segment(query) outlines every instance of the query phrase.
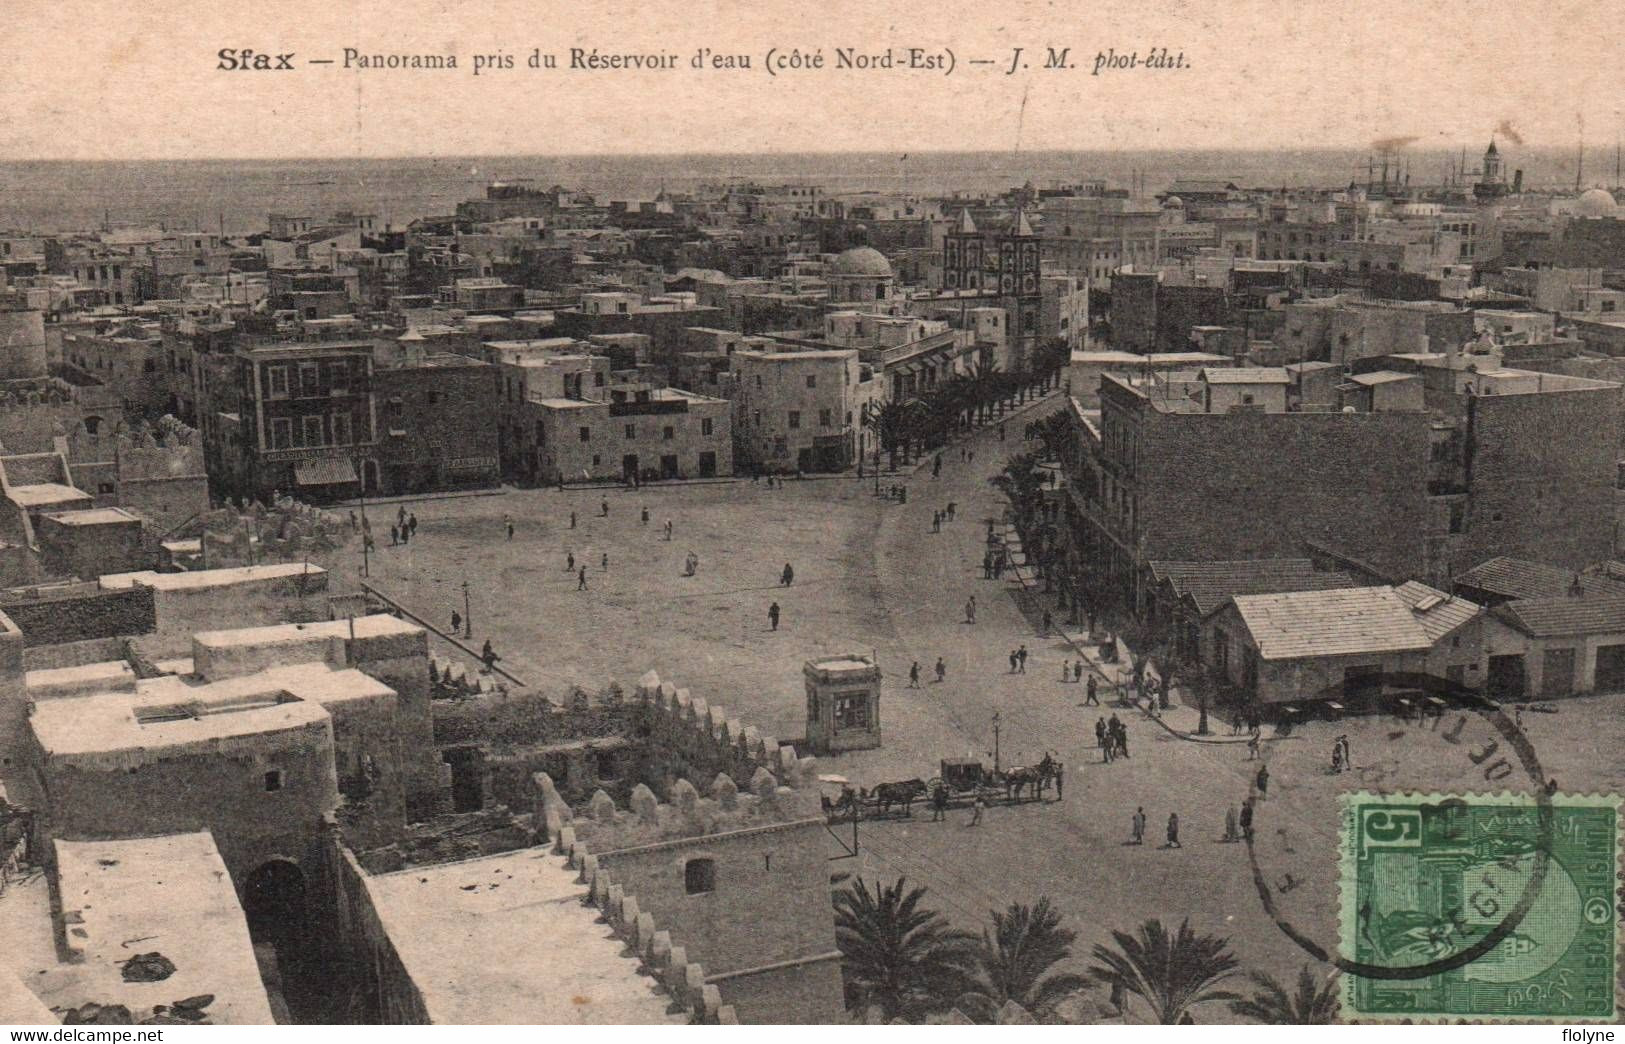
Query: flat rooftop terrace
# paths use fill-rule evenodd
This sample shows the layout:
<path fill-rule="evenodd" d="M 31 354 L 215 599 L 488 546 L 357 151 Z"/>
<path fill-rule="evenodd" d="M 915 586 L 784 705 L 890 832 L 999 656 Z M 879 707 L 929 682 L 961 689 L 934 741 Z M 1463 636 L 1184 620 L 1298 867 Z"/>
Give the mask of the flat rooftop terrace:
<path fill-rule="evenodd" d="M 214 1024 L 271 1025 L 274 1021 L 236 891 L 210 832 L 203 832 L 116 841 L 54 842 L 68 945 L 84 959 L 76 963 L 60 963 L 55 946 L 48 888 L 43 876 L 9 889 L 0 902 L 0 937 L 6 940 L 4 957 L 22 982 L 49 1008 L 75 1008 L 88 1002 L 125 1005 L 137 1020 L 152 1014 L 154 1007 L 205 993 L 216 997 L 203 1011 Z M 139 953 L 157 951 L 175 963 L 176 972 L 159 982 L 125 982 L 122 963 Z"/>
<path fill-rule="evenodd" d="M 70 504 L 87 503 L 92 499 L 88 494 L 74 487 L 57 483 L 38 483 L 36 484 L 13 485 L 7 488 L 10 499 L 24 508 L 36 508 L 59 504 Z"/>
<path fill-rule="evenodd" d="M 404 966 L 420 992 L 432 1022 L 439 1024 L 647 1025 L 687 1023 L 686 1014 L 667 1014 L 669 999 L 652 978 L 640 972 L 637 958 L 622 955 L 624 946 L 593 907 L 582 904 L 587 889 L 560 857 L 540 847 L 437 866 L 414 868 L 364 879 L 378 916 Z"/>
<path fill-rule="evenodd" d="M 327 571 L 318 565 L 295 562 L 174 573 L 163 573 L 149 571 L 109 574 L 100 577 L 101 588 L 109 590 L 124 589 L 136 586 L 150 587 L 158 591 L 193 591 L 272 581 L 302 576 L 319 577 Z"/>
<path fill-rule="evenodd" d="M 135 692 L 109 692 L 39 701 L 29 722 L 47 758 L 90 758 L 117 753 L 146 760 L 193 750 L 215 750 L 221 741 L 324 726 L 330 719 L 324 705 L 350 700 L 394 697 L 394 690 L 358 670 L 334 670 L 323 663 L 309 663 L 258 672 L 200 685 L 178 676 L 166 676 L 140 681 Z"/>

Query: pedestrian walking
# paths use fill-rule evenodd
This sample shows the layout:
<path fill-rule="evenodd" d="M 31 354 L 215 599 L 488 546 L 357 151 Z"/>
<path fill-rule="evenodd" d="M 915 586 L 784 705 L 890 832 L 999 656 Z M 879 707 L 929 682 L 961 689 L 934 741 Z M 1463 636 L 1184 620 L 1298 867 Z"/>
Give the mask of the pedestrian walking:
<path fill-rule="evenodd" d="M 1269 776 L 1267 765 L 1262 765 L 1259 770 L 1256 776 L 1256 785 L 1258 792 L 1259 798 L 1262 799 L 1267 795 L 1267 789 L 1269 781 Z"/>
<path fill-rule="evenodd" d="M 1026 673 L 1025 668 L 1028 657 L 1028 651 L 1023 643 L 1017 651 L 1018 669 L 1018 673 Z"/>
<path fill-rule="evenodd" d="M 646 505 L 641 508 L 641 517 L 640 524 L 645 526 L 648 525 L 650 516 L 647 506 Z"/>
<path fill-rule="evenodd" d="M 1119 722 L 1117 733 L 1117 745 L 1119 754 L 1126 759 L 1130 756 L 1128 748 L 1128 739 L 1126 727 Z"/>
<path fill-rule="evenodd" d="M 400 529 L 400 533 L 401 543 L 404 545 L 409 543 L 411 532 L 410 526 L 402 526 Z"/>
<path fill-rule="evenodd" d="M 1179 839 L 1179 822 L 1177 813 L 1170 813 L 1166 830 L 1167 848 L 1178 848 L 1182 847 Z"/>
<path fill-rule="evenodd" d="M 1249 760 L 1258 760 L 1260 748 L 1260 738 L 1259 734 L 1253 733 L 1248 740 Z"/>
<path fill-rule="evenodd" d="M 348 514 L 350 527 L 353 531 L 358 531 L 358 519 L 355 511 L 351 510 Z"/>
<path fill-rule="evenodd" d="M 940 784 L 931 792 L 932 822 L 945 821 L 945 815 L 948 805 L 947 786 Z"/>
<path fill-rule="evenodd" d="M 1053 620 L 1051 612 L 1046 608 L 1042 614 L 1042 635 L 1047 637 L 1051 633 Z"/>
<path fill-rule="evenodd" d="M 396 524 L 400 527 L 404 528 L 407 523 L 407 512 L 403 504 L 398 507 Z"/>
<path fill-rule="evenodd" d="M 572 510 L 569 515 L 569 528 L 573 529 L 577 528 L 577 511 Z"/>
<path fill-rule="evenodd" d="M 458 611 L 453 610 L 451 614 L 451 625 L 450 629 L 451 633 L 455 635 L 461 630 L 462 618 Z"/>
<path fill-rule="evenodd" d="M 399 526 L 392 524 L 391 529 L 391 546 L 396 546 L 399 542 Z"/>
<path fill-rule="evenodd" d="M 1009 673 L 1013 674 L 1017 672 L 1018 660 L 1018 654 L 1016 650 L 1012 650 L 1009 655 L 1009 660 L 1010 668 Z"/>
<path fill-rule="evenodd" d="M 939 452 L 934 459 L 932 477 L 935 479 L 939 478 L 942 465 L 942 458 Z"/>
<path fill-rule="evenodd" d="M 409 515 L 407 528 L 414 537 L 418 527 L 418 521 L 414 513 L 409 514 Z"/>
<path fill-rule="evenodd" d="M 1054 776 L 1057 792 L 1057 801 L 1064 800 L 1064 766 L 1057 762 L 1054 769 Z"/>
<path fill-rule="evenodd" d="M 909 673 L 909 688 L 919 688 L 919 682 L 921 669 L 918 661 L 914 661 L 911 666 Z"/>
<path fill-rule="evenodd" d="M 1091 675 L 1086 686 L 1086 692 L 1085 705 L 1090 705 L 1099 706 L 1097 681 L 1094 675 Z M 1081 672 L 1082 662 L 1080 659 L 1078 668 Z"/>
<path fill-rule="evenodd" d="M 1098 718 L 1094 729 L 1097 742 L 1097 747 L 1101 749 L 1103 762 L 1109 762 L 1111 759 L 1105 722 L 1103 718 Z"/>
<path fill-rule="evenodd" d="M 1249 798 L 1243 801 L 1239 819 L 1239 824 L 1242 840 L 1250 843 L 1253 839 L 1253 800 Z"/>
<path fill-rule="evenodd" d="M 580 567 L 578 575 L 578 592 L 588 590 L 587 577 L 587 567 L 584 565 Z"/>
<path fill-rule="evenodd" d="M 774 601 L 770 606 L 768 613 L 771 630 L 777 631 L 779 626 L 781 611 L 779 604 Z"/>
<path fill-rule="evenodd" d="M 568 571 L 574 572 L 576 567 L 573 551 L 567 551 L 567 563 L 566 567 Z"/>
<path fill-rule="evenodd" d="M 1342 752 L 1341 740 L 1334 740 L 1331 752 L 1331 772 L 1334 774 L 1339 774 L 1343 771 Z"/>
<path fill-rule="evenodd" d="M 941 683 L 945 680 L 946 668 L 945 662 L 940 656 L 936 662 L 935 666 L 936 682 Z"/>
<path fill-rule="evenodd" d="M 609 513 L 609 506 L 606 498 L 601 499 L 601 517 L 608 517 Z"/>
<path fill-rule="evenodd" d="M 975 826 L 981 824 L 985 803 L 979 792 L 974 799 L 972 817 L 968 825 Z"/>
<path fill-rule="evenodd" d="M 672 520 L 667 519 L 664 526 L 665 538 L 668 542 L 672 540 L 674 528 Z"/>
<path fill-rule="evenodd" d="M 1144 814 L 1143 807 L 1139 807 L 1131 818 L 1131 844 L 1138 845 L 1143 843 L 1148 818 Z"/>
<path fill-rule="evenodd" d="M 985 551 L 984 553 L 982 566 L 984 579 L 991 579 L 993 574 L 993 557 L 991 551 Z"/>
<path fill-rule="evenodd" d="M 490 640 L 486 639 L 482 647 L 481 658 L 487 672 L 491 672 L 494 668 L 495 663 L 499 662 L 501 659 L 494 651 Z"/>
<path fill-rule="evenodd" d="M 946 512 L 946 516 L 949 522 L 954 520 L 956 516 L 956 502 L 950 501 L 947 506 Z"/>
<path fill-rule="evenodd" d="M 940 533 L 941 529 L 942 516 L 940 511 L 934 512 L 933 521 L 933 533 Z"/>
<path fill-rule="evenodd" d="M 1349 743 L 1348 736 L 1345 734 L 1339 736 L 1337 741 L 1341 748 L 1342 754 L 1342 762 L 1345 770 L 1352 769 L 1351 753 Z"/>
<path fill-rule="evenodd" d="M 1071 660 L 1063 659 L 1061 670 L 1061 681 L 1064 685 L 1069 682 L 1071 677 Z"/>
<path fill-rule="evenodd" d="M 1234 805 L 1227 808 L 1223 841 L 1228 843 L 1239 841 L 1240 837 L 1238 830 L 1237 813 Z"/>
<path fill-rule="evenodd" d="M 606 551 L 601 556 L 601 571 L 602 571 L 607 573 L 609 566 L 609 557 Z"/>
<path fill-rule="evenodd" d="M 976 610 L 976 600 L 973 594 L 967 601 L 966 606 L 966 623 L 975 624 Z"/>
<path fill-rule="evenodd" d="M 1075 661 L 1073 669 L 1074 675 L 1074 683 L 1080 683 L 1082 680 L 1082 676 L 1084 669 L 1084 661 L 1080 659 Z M 1091 684 L 1093 681 L 1093 677 L 1091 677 Z"/>
<path fill-rule="evenodd" d="M 505 522 L 507 538 L 510 542 L 513 539 L 515 531 L 515 526 L 510 516 Z"/>
<path fill-rule="evenodd" d="M 794 570 L 790 564 L 786 563 L 782 571 L 780 580 L 781 586 L 788 587 L 792 585 L 794 577 Z"/>

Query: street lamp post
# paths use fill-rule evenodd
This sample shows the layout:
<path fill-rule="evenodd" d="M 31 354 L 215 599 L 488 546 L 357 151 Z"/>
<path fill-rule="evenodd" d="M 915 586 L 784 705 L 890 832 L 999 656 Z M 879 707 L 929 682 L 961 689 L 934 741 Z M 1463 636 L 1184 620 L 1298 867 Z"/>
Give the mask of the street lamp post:
<path fill-rule="evenodd" d="M 468 582 L 465 580 L 461 585 L 464 596 L 465 605 L 464 622 L 464 638 L 472 638 L 472 624 L 471 613 L 470 590 Z"/>

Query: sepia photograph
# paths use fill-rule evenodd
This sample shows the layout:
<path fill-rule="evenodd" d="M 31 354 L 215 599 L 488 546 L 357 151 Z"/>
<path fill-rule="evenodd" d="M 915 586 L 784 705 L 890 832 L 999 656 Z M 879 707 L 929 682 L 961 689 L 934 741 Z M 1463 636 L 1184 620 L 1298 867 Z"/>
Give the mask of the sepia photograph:
<path fill-rule="evenodd" d="M 318 1027 L 322 1043 L 391 1026 L 579 1027 L 595 1042 L 625 1026 L 887 1027 L 1157 1035 L 1188 1025 L 1238 1041 L 1261 1026 L 1466 1027 L 1552 1042 L 1609 1042 L 1620 1011 L 1625 679 L 1625 23 L 1607 4 L 1371 0 L 731 2 L 89 0 L 0 7 L 0 1023 L 11 1041 L 159 1044 L 207 1027 Z"/>

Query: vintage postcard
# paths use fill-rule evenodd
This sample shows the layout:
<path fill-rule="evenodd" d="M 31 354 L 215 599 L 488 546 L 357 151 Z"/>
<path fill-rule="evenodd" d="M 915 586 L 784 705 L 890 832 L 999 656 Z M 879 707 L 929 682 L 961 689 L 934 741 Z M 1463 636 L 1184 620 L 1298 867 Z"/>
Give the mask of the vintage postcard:
<path fill-rule="evenodd" d="M 192 1026 L 810 1026 L 1089 1025 L 1132 1034 L 1179 1026 L 1538 1022 L 1599 1042 L 1619 1003 L 1619 799 L 1625 780 L 1625 35 L 1607 4 L 1421 0 L 925 3 L 537 0 L 89 0 L 0 10 L 0 1023 L 144 1044 Z"/>

